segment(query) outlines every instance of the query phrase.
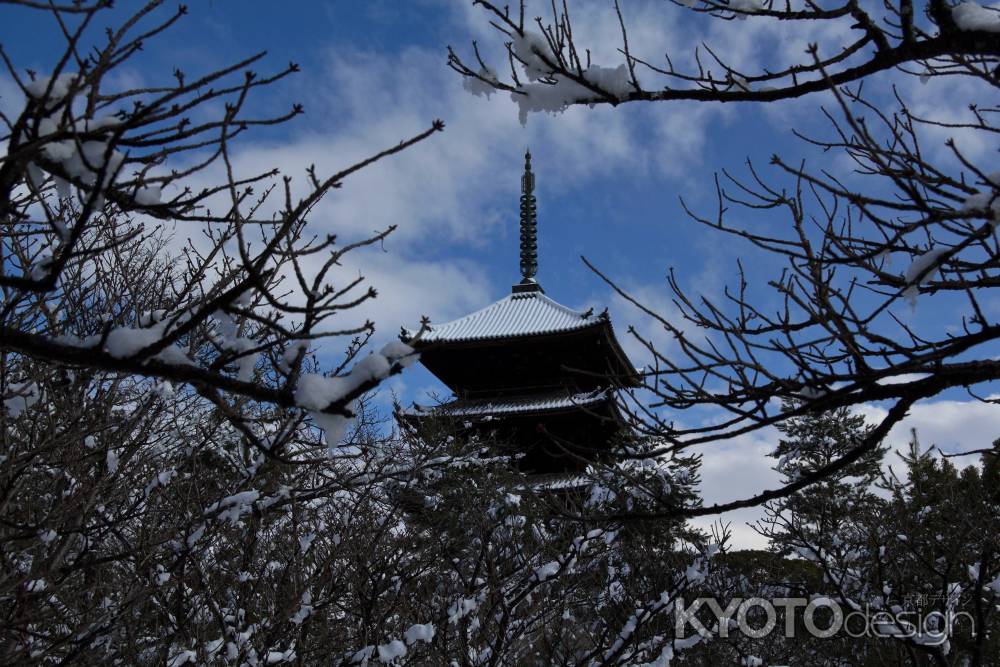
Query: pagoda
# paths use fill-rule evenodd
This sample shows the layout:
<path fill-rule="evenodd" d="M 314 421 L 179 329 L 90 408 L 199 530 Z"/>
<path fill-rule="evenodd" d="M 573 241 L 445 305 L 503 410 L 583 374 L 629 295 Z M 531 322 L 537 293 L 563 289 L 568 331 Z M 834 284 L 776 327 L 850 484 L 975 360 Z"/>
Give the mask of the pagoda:
<path fill-rule="evenodd" d="M 617 389 L 639 385 L 639 377 L 616 338 L 606 309 L 600 313 L 575 311 L 549 298 L 537 280 L 537 230 L 535 184 L 530 153 L 526 153 L 520 200 L 520 280 L 504 298 L 464 317 L 415 332 L 404 329 L 400 337 L 419 351 L 422 364 L 455 394 L 452 401 L 431 407 L 416 406 L 402 414 L 404 421 L 419 428 L 432 420 L 448 419 L 464 435 L 488 436 L 512 449 L 519 469 L 532 475 L 559 476 L 584 470 L 591 461 L 608 459 L 616 439 L 627 429 L 616 399 Z"/>

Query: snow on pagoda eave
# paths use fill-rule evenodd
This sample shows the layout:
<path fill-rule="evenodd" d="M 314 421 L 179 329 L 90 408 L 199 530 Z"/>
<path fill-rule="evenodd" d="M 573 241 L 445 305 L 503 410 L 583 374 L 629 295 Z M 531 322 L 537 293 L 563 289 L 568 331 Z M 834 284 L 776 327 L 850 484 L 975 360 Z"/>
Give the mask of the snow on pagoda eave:
<path fill-rule="evenodd" d="M 525 416 L 584 410 L 592 411 L 605 407 L 609 408 L 616 421 L 624 421 L 621 415 L 612 390 L 605 388 L 594 391 L 572 394 L 565 392 L 552 392 L 540 395 L 505 399 L 455 400 L 438 406 L 426 407 L 414 404 L 412 409 L 402 411 L 402 416 L 410 419 L 482 417 L 518 415 Z"/>
<path fill-rule="evenodd" d="M 470 314 L 442 324 L 433 324 L 415 341 L 416 332 L 404 328 L 401 338 L 419 345 L 473 342 L 540 336 L 573 331 L 600 326 L 606 319 L 606 313 L 594 314 L 593 309 L 586 311 L 577 311 L 562 305 L 538 291 L 512 293 L 489 305 Z"/>
<path fill-rule="evenodd" d="M 609 373 L 618 387 L 635 387 L 641 383 L 638 373 L 618 341 L 606 310 L 596 314 L 593 308 L 586 311 L 578 311 L 567 307 L 546 296 L 540 289 L 512 293 L 493 303 L 466 316 L 438 325 L 431 324 L 418 338 L 416 331 L 403 329 L 399 338 L 417 349 L 436 349 L 488 344 L 504 345 L 520 340 L 535 340 L 584 333 L 589 330 L 598 335 L 602 333 L 605 337 L 616 368 L 609 368 Z"/>

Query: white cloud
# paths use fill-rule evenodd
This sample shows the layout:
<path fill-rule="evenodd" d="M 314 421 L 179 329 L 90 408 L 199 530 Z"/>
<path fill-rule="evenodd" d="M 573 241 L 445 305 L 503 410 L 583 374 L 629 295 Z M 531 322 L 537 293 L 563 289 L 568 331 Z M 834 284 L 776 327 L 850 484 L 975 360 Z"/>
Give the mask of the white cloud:
<path fill-rule="evenodd" d="M 942 452 L 949 454 L 992 447 L 993 441 L 1000 437 L 1000 406 L 973 400 L 938 400 L 918 403 L 909 412 L 908 417 L 892 428 L 884 443 L 892 448 L 885 462 L 899 470 L 899 459 L 892 452 L 906 452 L 911 438 L 911 429 L 915 429 L 923 451 L 929 449 L 932 445 Z M 865 405 L 860 411 L 871 423 L 887 414 L 883 408 Z M 978 456 L 953 458 L 955 465 L 963 466 L 978 462 Z"/>
<path fill-rule="evenodd" d="M 489 302 L 491 292 L 486 276 L 479 267 L 463 261 L 424 261 L 417 258 L 406 258 L 395 253 L 365 252 L 345 261 L 344 272 L 348 276 L 363 273 L 369 283 L 376 287 L 379 296 L 351 313 L 353 318 L 361 320 L 367 317 L 376 323 L 379 343 L 398 335 L 400 327 L 417 328 L 422 315 L 427 315 L 437 322 L 447 321 L 477 309 Z"/>
<path fill-rule="evenodd" d="M 751 497 L 765 489 L 778 487 L 780 483 L 779 476 L 772 470 L 775 460 L 767 456 L 777 444 L 777 432 L 773 429 L 766 429 L 759 432 L 697 449 L 703 456 L 701 475 L 701 489 L 704 504 L 709 505 Z M 734 536 L 729 546 L 736 549 L 765 548 L 768 542 L 747 525 L 764 516 L 759 507 L 725 513 L 716 517 L 704 517 L 691 521 L 693 525 L 706 529 L 719 520 L 729 523 Z"/>
<path fill-rule="evenodd" d="M 648 349 L 628 330 L 631 326 L 641 338 L 651 343 L 659 354 L 670 358 L 677 348 L 677 344 L 673 337 L 656 318 L 645 314 L 617 293 L 612 293 L 603 300 L 607 305 L 612 322 L 616 324 L 616 336 L 632 362 L 636 366 L 653 365 L 653 358 Z M 624 285 L 624 289 L 631 297 L 675 326 L 684 324 L 678 310 L 671 300 L 668 286 L 664 282 L 663 286 L 646 285 Z"/>

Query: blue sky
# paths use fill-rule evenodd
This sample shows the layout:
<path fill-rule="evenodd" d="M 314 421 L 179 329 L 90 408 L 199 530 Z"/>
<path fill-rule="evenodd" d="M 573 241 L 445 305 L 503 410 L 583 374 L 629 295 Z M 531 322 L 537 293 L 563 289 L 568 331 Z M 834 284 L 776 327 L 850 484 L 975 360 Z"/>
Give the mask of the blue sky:
<path fill-rule="evenodd" d="M 469 56 L 475 38 L 494 63 L 501 63 L 500 44 L 483 15 L 466 0 L 241 2 L 218 0 L 191 3 L 189 15 L 162 37 L 152 40 L 122 74 L 122 82 L 164 82 L 178 66 L 192 76 L 267 49 L 262 72 L 295 60 L 303 72 L 253 100 L 259 110 L 276 111 L 301 101 L 307 113 L 288 125 L 256 133 L 241 144 L 236 164 L 243 169 L 277 166 L 299 180 L 311 162 L 327 173 L 425 129 L 435 117 L 446 121 L 446 132 L 349 180 L 316 210 L 311 224 L 349 240 L 396 223 L 400 227 L 381 249 L 357 255 L 343 268 L 345 277 L 362 271 L 379 290 L 380 298 L 355 320 L 372 317 L 383 340 L 427 315 L 439 323 L 473 311 L 505 295 L 518 279 L 517 250 L 518 191 L 525 147 L 532 148 L 539 212 L 539 279 L 549 296 L 572 307 L 609 306 L 620 338 L 638 366 L 644 359 L 624 331 L 630 324 L 655 337 L 655 327 L 614 295 L 578 259 L 582 254 L 636 295 L 668 316 L 674 313 L 664 277 L 672 266 L 688 290 L 716 297 L 735 274 L 735 259 L 742 257 L 752 284 L 774 276 L 775 265 L 760 253 L 689 221 L 678 202 L 682 195 L 694 209 L 711 212 L 715 206 L 713 174 L 724 166 L 739 173 L 748 157 L 762 167 L 773 153 L 832 163 L 791 136 L 789 129 L 822 130 L 819 106 L 831 101 L 821 95 L 770 107 L 747 105 L 626 105 L 621 108 L 573 108 L 560 115 L 533 114 L 523 128 L 507 95 L 479 98 L 463 91 L 461 79 L 446 67 L 447 44 Z M 657 61 L 666 48 L 681 61 L 699 39 L 709 39 L 747 68 L 802 52 L 808 39 L 836 47 L 846 36 L 827 29 L 794 35 L 754 21 L 707 24 L 667 2 L 623 2 L 632 33 L 632 49 Z M 996 409 L 949 395 L 947 400 L 916 409 L 912 421 L 894 431 L 895 445 L 904 443 L 909 425 L 919 426 L 926 440 L 952 449 L 987 446 L 1000 432 Z M 763 433 L 705 451 L 705 486 L 708 499 L 724 500 L 773 482 L 766 457 L 775 434 Z M 51 19 L 12 7 L 1 39 L 18 67 L 50 72 L 58 45 Z M 617 64 L 617 24 L 610 1 L 589 0 L 573 4 L 580 37 L 594 47 L 595 62 Z M 419 367 L 394 380 L 391 387 L 405 402 L 442 388 Z M 946 304 L 905 315 L 914 319 L 954 314 Z M 927 90 L 918 103 L 939 109 L 947 95 Z M 774 228 L 783 221 L 736 214 L 734 219 Z M 9 81 L 0 80 L 1 104 L 11 105 Z M 112 17 L 134 6 L 122 1 Z M 886 77 L 871 84 L 888 88 Z"/>

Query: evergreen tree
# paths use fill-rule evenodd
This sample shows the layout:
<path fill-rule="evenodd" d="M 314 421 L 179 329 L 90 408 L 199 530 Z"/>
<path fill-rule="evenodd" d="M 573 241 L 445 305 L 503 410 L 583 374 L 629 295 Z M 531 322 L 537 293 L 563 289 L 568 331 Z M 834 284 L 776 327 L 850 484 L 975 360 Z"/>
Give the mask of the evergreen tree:
<path fill-rule="evenodd" d="M 870 489 L 879 474 L 886 447 L 876 447 L 842 470 L 782 500 L 767 506 L 769 519 L 757 528 L 769 537 L 777 550 L 786 553 L 818 544 L 828 550 L 841 546 L 848 540 L 844 533 L 863 512 L 870 510 L 876 499 Z M 783 484 L 791 483 L 839 459 L 865 439 L 871 430 L 863 416 L 854 414 L 846 407 L 827 412 L 811 413 L 785 421 L 777 427 L 783 436 L 771 456 L 779 460 L 774 469 L 781 474 Z M 790 409 L 792 404 L 786 403 L 785 408 Z"/>

